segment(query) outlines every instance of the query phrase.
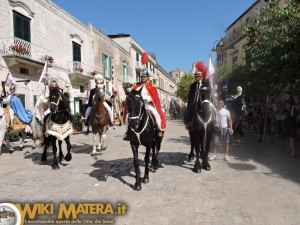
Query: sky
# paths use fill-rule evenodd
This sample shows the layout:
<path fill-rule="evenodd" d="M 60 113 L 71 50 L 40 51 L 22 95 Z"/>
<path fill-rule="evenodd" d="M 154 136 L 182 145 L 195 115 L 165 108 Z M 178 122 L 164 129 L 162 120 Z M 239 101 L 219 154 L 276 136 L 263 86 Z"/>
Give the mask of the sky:
<path fill-rule="evenodd" d="M 107 35 L 122 33 L 129 34 L 143 49 L 149 53 L 154 53 L 158 63 L 165 71 L 169 72 L 177 68 L 189 73 L 193 62 L 203 61 L 207 65 L 210 52 L 214 61 L 216 57 L 216 53 L 211 51 L 215 42 L 225 36 L 225 30 L 244 12 L 256 1 L 254 0 L 153 0 L 149 1 L 125 0 L 54 0 L 52 1 L 86 25 L 91 23 Z"/>

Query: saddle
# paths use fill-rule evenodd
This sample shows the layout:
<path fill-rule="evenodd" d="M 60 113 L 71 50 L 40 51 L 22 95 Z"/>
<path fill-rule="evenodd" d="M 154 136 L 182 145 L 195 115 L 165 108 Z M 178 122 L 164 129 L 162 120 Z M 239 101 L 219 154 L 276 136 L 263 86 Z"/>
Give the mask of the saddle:
<path fill-rule="evenodd" d="M 157 131 L 158 133 L 159 138 L 160 137 L 163 135 L 162 132 L 158 132 L 160 130 L 158 130 L 156 121 L 154 116 L 150 110 L 147 110 L 147 112 L 149 115 L 149 117 L 152 121 L 155 127 L 156 133 Z"/>
<path fill-rule="evenodd" d="M 13 129 L 9 129 L 15 131 L 15 130 L 19 130 L 26 129 L 24 128 L 28 125 L 26 124 L 19 119 L 15 114 L 14 119 L 14 124 L 10 124 L 11 122 L 9 113 L 10 107 L 6 107 L 5 109 L 4 107 L 4 115 L 6 119 L 6 128 L 7 130 L 12 127 L 13 127 Z"/>

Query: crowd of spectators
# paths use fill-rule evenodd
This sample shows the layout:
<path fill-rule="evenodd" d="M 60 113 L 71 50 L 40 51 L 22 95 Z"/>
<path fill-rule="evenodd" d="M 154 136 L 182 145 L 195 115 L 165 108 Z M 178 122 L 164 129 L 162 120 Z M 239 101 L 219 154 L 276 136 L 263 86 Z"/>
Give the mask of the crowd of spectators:
<path fill-rule="evenodd" d="M 257 142 L 262 142 L 268 137 L 272 143 L 275 139 L 285 139 L 287 146 L 286 152 L 293 157 L 297 156 L 295 149 L 295 142 L 297 138 L 300 139 L 300 110 L 299 105 L 295 103 L 292 99 L 283 101 L 276 101 L 272 99 L 266 104 L 251 104 L 247 106 L 246 112 L 244 116 L 244 121 L 246 121 L 247 126 L 250 132 L 260 133 L 260 137 Z"/>

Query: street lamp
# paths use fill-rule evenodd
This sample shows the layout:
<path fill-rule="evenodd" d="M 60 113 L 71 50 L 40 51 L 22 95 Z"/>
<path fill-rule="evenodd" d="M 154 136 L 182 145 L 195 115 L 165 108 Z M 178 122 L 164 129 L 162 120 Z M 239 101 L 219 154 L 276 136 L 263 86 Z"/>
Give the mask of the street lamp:
<path fill-rule="evenodd" d="M 214 43 L 212 48 L 211 51 L 216 52 L 218 53 L 217 48 L 219 45 L 221 54 L 220 61 L 221 62 L 223 62 L 223 49 L 224 45 L 222 41 L 222 39 L 218 40 L 217 39 Z M 218 54 L 217 55 L 218 57 Z"/>

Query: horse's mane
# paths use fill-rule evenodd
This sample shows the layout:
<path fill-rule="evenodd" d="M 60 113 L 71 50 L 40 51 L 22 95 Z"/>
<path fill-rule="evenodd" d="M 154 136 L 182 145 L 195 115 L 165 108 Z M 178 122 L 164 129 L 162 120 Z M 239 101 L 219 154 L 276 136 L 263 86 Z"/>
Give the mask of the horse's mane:
<path fill-rule="evenodd" d="M 37 101 L 34 108 L 34 113 L 37 118 L 41 121 L 42 116 L 44 112 L 48 107 L 49 109 L 49 100 L 46 102 L 44 102 L 44 95 L 41 95 L 37 100 Z"/>
<path fill-rule="evenodd" d="M 61 94 L 63 100 L 64 106 L 69 113 L 71 113 L 70 102 L 70 98 L 69 94 L 66 93 L 66 92 L 62 94 L 60 91 L 60 95 Z"/>

